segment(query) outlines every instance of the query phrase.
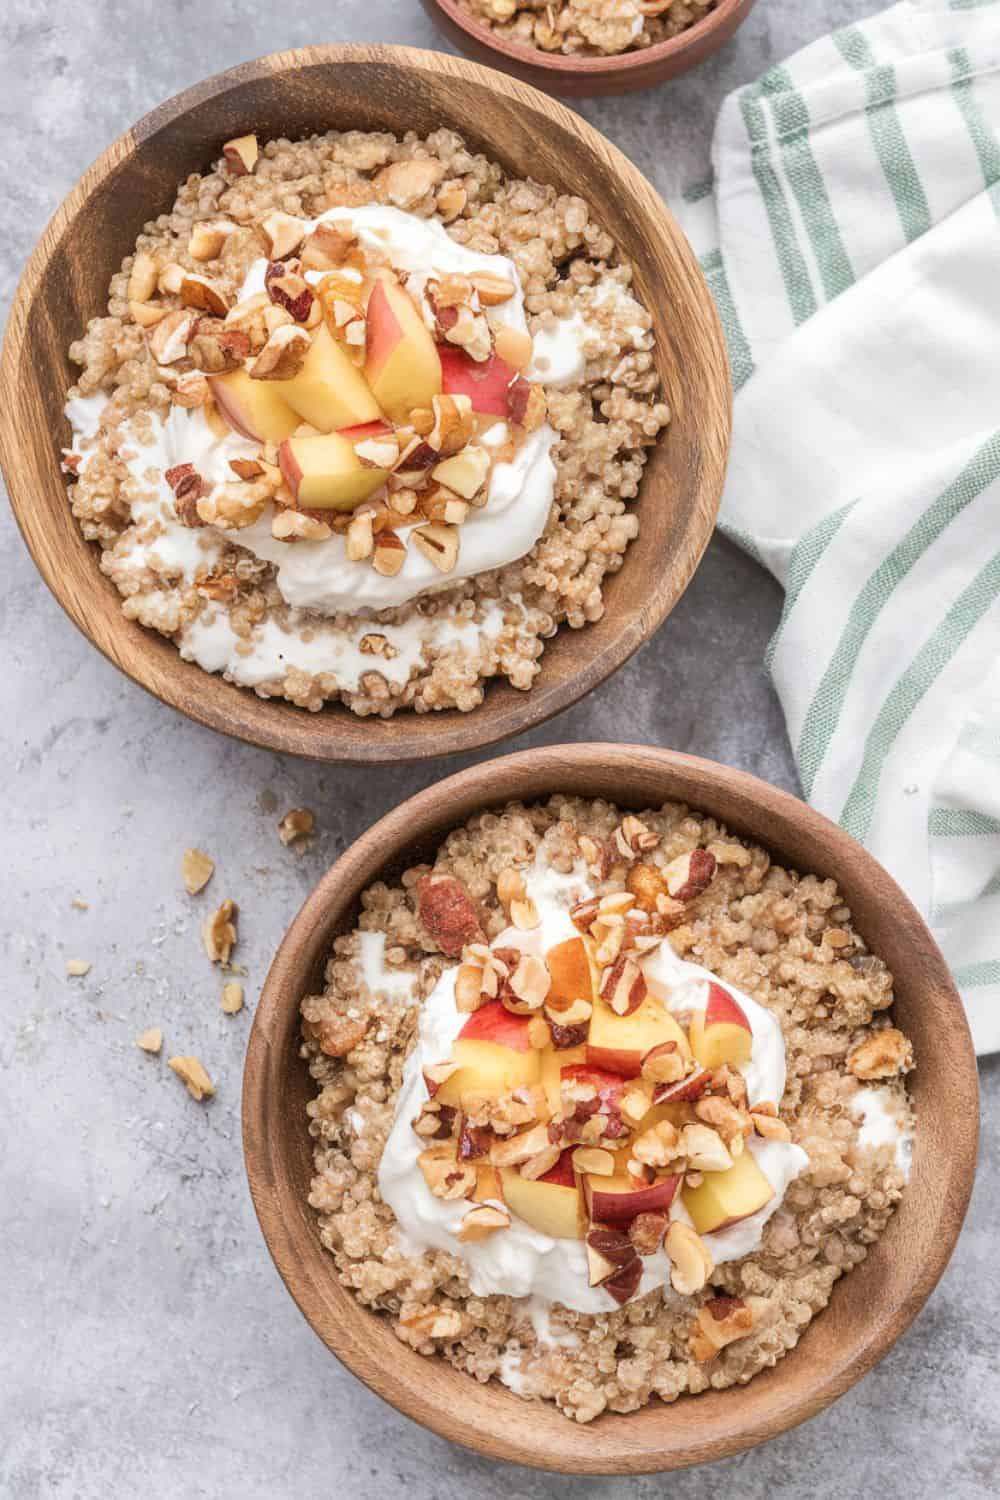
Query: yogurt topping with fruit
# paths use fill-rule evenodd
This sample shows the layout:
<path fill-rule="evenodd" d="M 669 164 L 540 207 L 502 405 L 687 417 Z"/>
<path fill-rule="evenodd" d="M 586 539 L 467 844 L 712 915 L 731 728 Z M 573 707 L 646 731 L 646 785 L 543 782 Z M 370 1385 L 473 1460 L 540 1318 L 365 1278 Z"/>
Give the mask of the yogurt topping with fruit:
<path fill-rule="evenodd" d="M 379 1171 L 379 1191 L 396 1216 L 400 1247 L 407 1255 L 441 1249 L 464 1260 L 473 1294 L 527 1297 L 594 1315 L 660 1287 L 681 1296 L 701 1289 L 713 1264 L 742 1257 L 758 1247 L 765 1224 L 808 1159 L 777 1115 L 785 1085 L 784 1045 L 778 1021 L 753 999 L 678 956 L 630 891 L 598 903 L 582 864 L 565 875 L 538 859 L 508 882 L 510 926 L 489 945 L 466 944 L 461 962 L 445 969 L 423 1006 Z M 711 856 L 699 850 L 695 866 L 664 872 L 668 880 L 703 880 Z"/>

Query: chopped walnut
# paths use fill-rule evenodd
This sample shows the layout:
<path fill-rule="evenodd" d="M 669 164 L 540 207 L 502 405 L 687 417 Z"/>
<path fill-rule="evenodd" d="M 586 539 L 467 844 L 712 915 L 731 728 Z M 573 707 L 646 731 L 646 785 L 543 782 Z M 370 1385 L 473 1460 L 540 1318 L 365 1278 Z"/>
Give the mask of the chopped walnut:
<path fill-rule="evenodd" d="M 475 1165 L 458 1162 L 453 1144 L 431 1146 L 419 1154 L 418 1164 L 428 1186 L 434 1196 L 446 1201 L 456 1201 L 469 1197 L 475 1189 L 477 1178 Z"/>
<path fill-rule="evenodd" d="M 163 1042 L 163 1031 L 157 1027 L 152 1027 L 144 1030 L 135 1037 L 135 1045 L 147 1053 L 155 1055 L 160 1053 Z"/>
<path fill-rule="evenodd" d="M 889 1078 L 911 1070 L 914 1065 L 912 1045 L 902 1032 L 892 1026 L 875 1031 L 851 1051 L 847 1058 L 847 1068 L 859 1079 L 865 1081 Z"/>
<path fill-rule="evenodd" d="M 238 908 L 232 900 L 226 899 L 205 922 L 202 927 L 202 938 L 206 953 L 211 961 L 227 965 L 237 941 Z"/>
<path fill-rule="evenodd" d="M 755 1321 L 753 1309 L 742 1298 L 721 1295 L 708 1298 L 698 1312 L 689 1337 L 689 1349 L 693 1358 L 700 1363 L 709 1361 L 725 1346 L 748 1335 L 752 1331 Z"/>
<path fill-rule="evenodd" d="M 303 853 L 308 847 L 311 838 L 315 831 L 315 817 L 311 810 L 303 808 L 289 810 L 278 824 L 278 833 L 281 843 L 287 847 L 291 846 L 299 853 Z"/>
<path fill-rule="evenodd" d="M 185 1084 L 189 1092 L 196 1101 L 214 1097 L 215 1088 L 203 1065 L 197 1057 L 190 1055 L 181 1055 L 169 1058 L 168 1065 Z"/>
<path fill-rule="evenodd" d="M 215 867 L 213 860 L 200 849 L 190 848 L 182 855 L 181 866 L 182 880 L 189 895 L 196 895 L 205 887 L 213 875 Z"/>

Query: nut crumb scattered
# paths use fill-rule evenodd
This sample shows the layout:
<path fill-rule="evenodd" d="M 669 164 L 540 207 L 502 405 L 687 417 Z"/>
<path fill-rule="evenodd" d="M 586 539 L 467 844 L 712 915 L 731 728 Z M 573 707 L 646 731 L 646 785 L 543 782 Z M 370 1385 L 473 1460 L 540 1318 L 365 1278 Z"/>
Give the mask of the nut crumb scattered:
<path fill-rule="evenodd" d="M 199 1102 L 204 1099 L 214 1097 L 215 1089 L 204 1067 L 198 1058 L 191 1055 L 176 1056 L 169 1059 L 168 1065 L 185 1084 L 192 1097 Z"/>
<path fill-rule="evenodd" d="M 202 925 L 202 937 L 205 950 L 211 961 L 228 965 L 232 951 L 237 942 L 237 930 L 238 908 L 232 900 L 226 899 L 220 906 Z"/>
<path fill-rule="evenodd" d="M 287 847 L 291 846 L 300 854 L 306 852 L 315 830 L 315 817 L 311 810 L 303 808 L 289 810 L 278 824 L 278 833 L 282 844 Z"/>
<path fill-rule="evenodd" d="M 70 903 L 73 908 L 81 911 L 85 911 L 89 910 L 89 903 L 81 898 L 75 897 Z"/>
<path fill-rule="evenodd" d="M 150 1027 L 138 1034 L 135 1039 L 135 1044 L 144 1051 L 151 1054 L 159 1054 L 161 1050 L 163 1041 L 163 1031 L 157 1027 Z"/>
<path fill-rule="evenodd" d="M 234 1015 L 240 1012 L 244 1004 L 244 989 L 240 983 L 233 981 L 226 984 L 223 988 L 220 1002 L 223 1012 L 229 1015 Z"/>
<path fill-rule="evenodd" d="M 182 877 L 188 894 L 196 895 L 205 887 L 213 875 L 215 867 L 214 861 L 200 849 L 190 848 L 184 852 L 181 862 Z"/>
<path fill-rule="evenodd" d="M 66 966 L 66 972 L 69 977 L 82 977 L 86 975 L 90 972 L 92 966 L 90 961 L 79 959 L 72 959 L 67 961 Z"/>

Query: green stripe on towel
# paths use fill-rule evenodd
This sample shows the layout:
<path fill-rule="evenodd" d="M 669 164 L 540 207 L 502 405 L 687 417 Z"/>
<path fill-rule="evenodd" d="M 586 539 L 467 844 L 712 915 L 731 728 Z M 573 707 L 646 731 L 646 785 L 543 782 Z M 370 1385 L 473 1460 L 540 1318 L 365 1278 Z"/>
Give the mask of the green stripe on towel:
<path fill-rule="evenodd" d="M 701 259 L 701 267 L 716 305 L 727 346 L 734 390 L 738 391 L 755 371 L 750 346 L 743 330 L 729 284 L 721 252 L 715 249 Z"/>
<path fill-rule="evenodd" d="M 794 228 L 785 197 L 771 162 L 764 114 L 752 90 L 743 90 L 740 101 L 744 122 L 751 145 L 752 168 L 767 214 L 779 266 L 795 325 L 806 321 L 817 309 L 817 301 L 807 266 L 796 240 Z"/>
<path fill-rule="evenodd" d="M 953 970 L 953 978 L 957 986 L 968 988 L 1000 984 L 1000 962 L 992 960 L 972 964 Z"/>
<path fill-rule="evenodd" d="M 1000 834 L 1000 820 L 975 810 L 939 807 L 934 807 L 930 813 L 928 823 L 929 834 L 938 837 L 974 837 Z"/>
<path fill-rule="evenodd" d="M 864 756 L 853 788 L 838 820 L 845 829 L 861 842 L 867 836 L 876 805 L 882 768 L 898 736 L 926 693 L 951 661 L 968 636 L 1000 596 L 1000 553 L 996 553 L 954 603 L 939 626 L 898 680 L 884 703 L 866 740 Z"/>
<path fill-rule="evenodd" d="M 792 552 L 785 585 L 785 595 L 781 617 L 765 653 L 764 668 L 770 670 L 788 619 L 806 583 L 856 502 L 856 500 L 829 514 L 802 536 Z"/>
<path fill-rule="evenodd" d="M 896 109 L 896 72 L 892 66 L 877 64 L 867 40 L 855 26 L 834 32 L 832 39 L 847 62 L 857 70 L 865 73 L 866 111 L 872 140 L 883 172 L 893 197 L 904 235 L 909 243 L 931 228 L 931 214 Z"/>
<path fill-rule="evenodd" d="M 1000 146 L 994 132 L 983 114 L 974 92 L 971 61 L 965 48 L 957 48 L 947 53 L 953 69 L 952 93 L 957 107 L 965 122 L 974 148 L 978 157 L 986 188 L 991 187 L 1000 180 Z"/>
<path fill-rule="evenodd" d="M 971 503 L 1000 476 L 1000 431 L 976 453 L 959 475 L 930 506 L 871 575 L 856 598 L 845 627 L 825 671 L 805 717 L 796 752 L 804 793 L 809 799 L 819 770 L 838 723 L 856 662 L 873 625 L 900 582 L 948 526 Z"/>

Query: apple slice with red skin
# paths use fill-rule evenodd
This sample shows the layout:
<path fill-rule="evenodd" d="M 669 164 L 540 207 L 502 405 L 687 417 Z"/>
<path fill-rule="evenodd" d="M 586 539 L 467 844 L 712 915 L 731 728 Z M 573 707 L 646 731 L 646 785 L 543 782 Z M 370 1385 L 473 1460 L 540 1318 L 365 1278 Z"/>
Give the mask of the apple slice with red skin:
<path fill-rule="evenodd" d="M 470 1015 L 458 1035 L 458 1040 L 473 1041 L 487 1041 L 520 1052 L 531 1051 L 529 1032 L 530 1017 L 516 1015 L 507 1010 L 498 999 L 486 1003 Z"/>
<path fill-rule="evenodd" d="M 458 1067 L 440 1086 L 434 1098 L 442 1104 L 461 1106 L 462 1094 L 477 1093 L 497 1098 L 520 1087 L 529 1087 L 538 1082 L 540 1070 L 540 1053 L 531 1047 L 528 1035 L 530 1018 L 513 1015 L 498 1001 L 489 1001 L 467 1019 L 453 1046 L 452 1059 Z"/>
<path fill-rule="evenodd" d="M 508 387 L 516 375 L 515 370 L 494 353 L 485 361 L 475 361 L 463 350 L 448 344 L 437 344 L 437 350 L 441 364 L 443 392 L 450 395 L 464 395 L 470 398 L 474 412 L 507 418 Z"/>
<path fill-rule="evenodd" d="M 752 1030 L 746 1014 L 731 993 L 720 984 L 710 982 L 705 1012 L 695 1012 L 690 1028 L 690 1041 L 695 1057 L 704 1067 L 717 1068 L 725 1064 L 736 1067 L 746 1064 L 750 1059 L 752 1048 Z"/>
<path fill-rule="evenodd" d="M 394 430 L 390 424 L 378 419 L 372 421 L 338 429 L 338 434 L 353 444 L 368 439 L 382 436 L 390 433 Z"/>
<path fill-rule="evenodd" d="M 582 1239 L 586 1229 L 582 1198 L 572 1164 L 572 1149 L 563 1150 L 554 1167 L 537 1179 L 524 1178 L 516 1168 L 502 1167 L 500 1171 L 504 1200 L 511 1212 L 535 1229 L 556 1239 Z"/>
<path fill-rule="evenodd" d="M 367 340 L 365 377 L 379 406 L 393 418 L 402 422 L 414 408 L 431 408 L 432 398 L 442 390 L 442 372 L 435 344 L 414 302 L 400 284 L 393 280 L 377 280 L 367 304 Z"/>
<path fill-rule="evenodd" d="M 588 1212 L 592 1221 L 617 1225 L 629 1223 L 640 1214 L 654 1212 L 667 1213 L 682 1180 L 680 1174 L 659 1178 L 650 1184 L 642 1184 L 625 1171 L 609 1178 L 590 1174 L 584 1178 L 584 1192 Z"/>
<path fill-rule="evenodd" d="M 642 1060 L 654 1047 L 668 1041 L 675 1042 L 680 1055 L 685 1058 L 691 1056 L 688 1040 L 675 1018 L 650 994 L 635 1011 L 621 1017 L 599 996 L 594 999 L 588 1035 L 588 1060 L 596 1067 L 615 1072 L 625 1077 L 640 1076 Z"/>

